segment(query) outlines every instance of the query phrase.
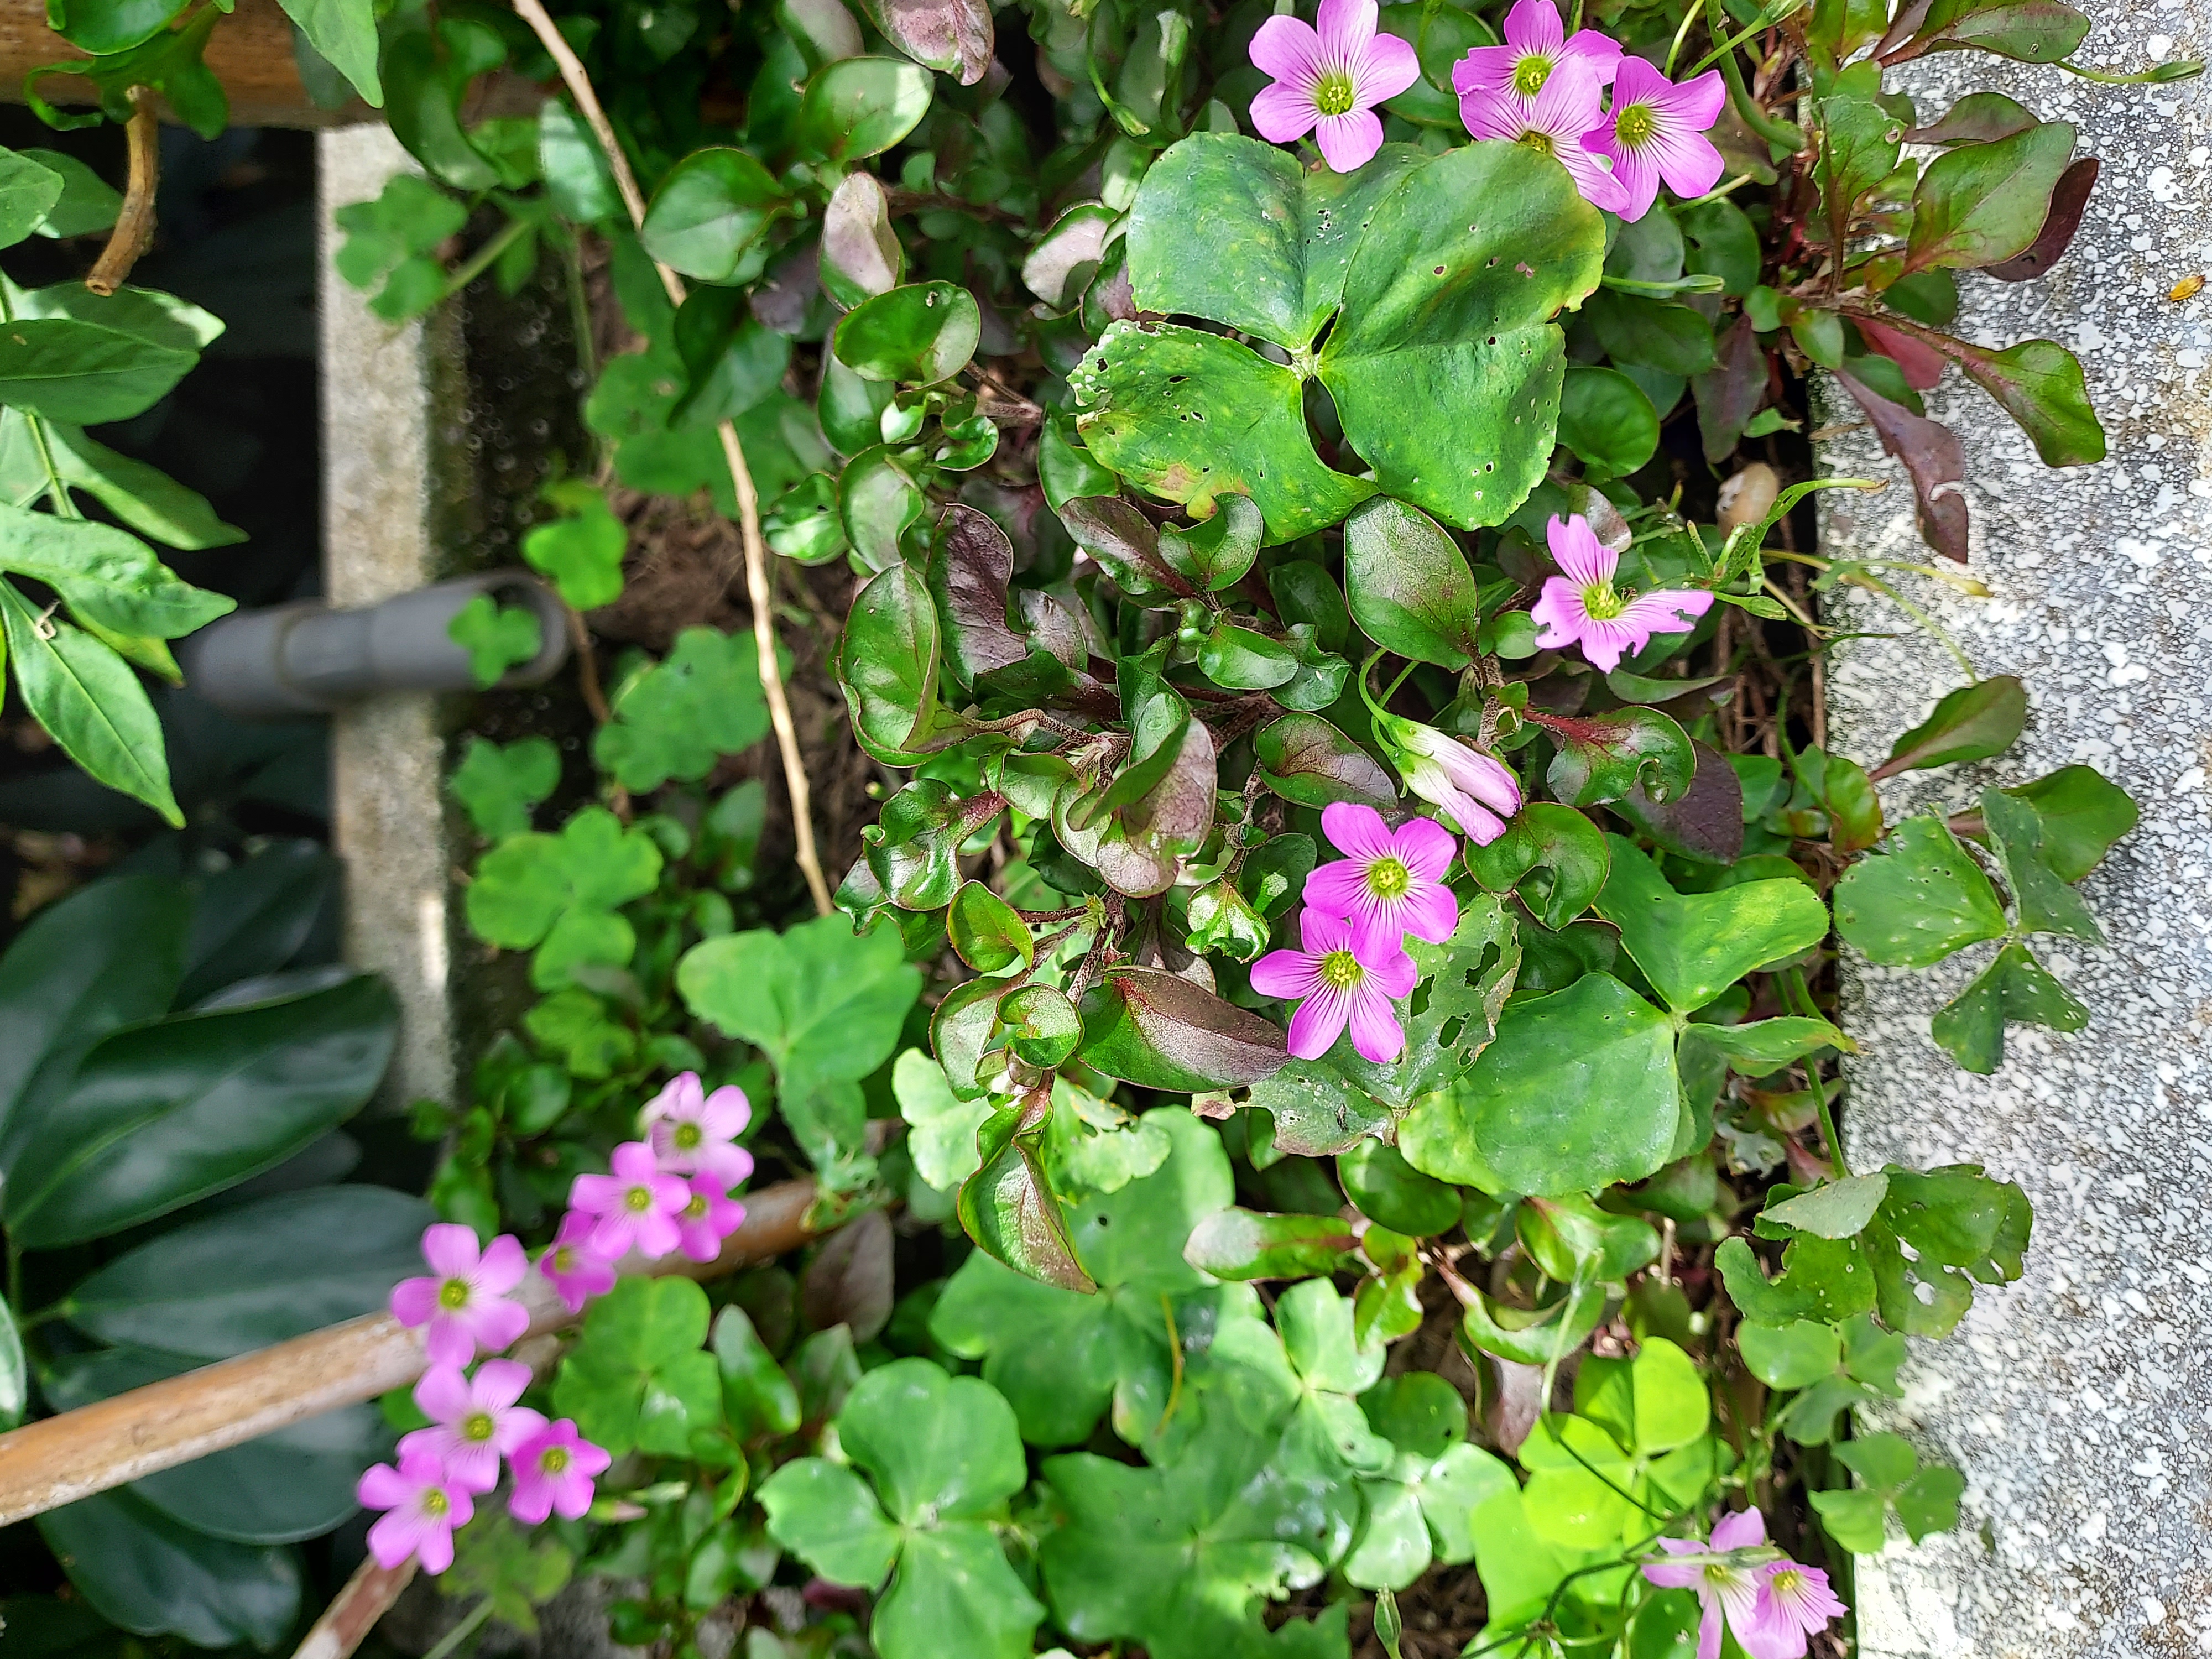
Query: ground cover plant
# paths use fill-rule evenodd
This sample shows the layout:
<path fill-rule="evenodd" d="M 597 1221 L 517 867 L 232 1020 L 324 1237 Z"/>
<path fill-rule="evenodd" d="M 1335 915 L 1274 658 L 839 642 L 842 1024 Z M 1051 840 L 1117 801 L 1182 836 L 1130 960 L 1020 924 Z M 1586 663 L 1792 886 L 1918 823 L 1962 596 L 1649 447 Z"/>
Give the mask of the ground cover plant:
<path fill-rule="evenodd" d="M 2012 1025 L 2081 1030 L 2090 1013 L 2036 958 L 2039 936 L 2100 937 L 2079 886 L 2135 820 L 2125 793 L 2087 766 L 1987 789 L 1972 813 L 1895 815 L 1880 786 L 1903 773 L 2002 757 L 2027 724 L 2027 687 L 1972 670 L 1870 771 L 1825 747 L 1820 596 L 1851 582 L 1922 626 L 1910 581 L 1973 587 L 1960 447 L 1920 398 L 1955 367 L 2062 466 L 2104 453 L 2080 364 L 2050 340 L 1987 348 L 1950 333 L 1961 280 L 2028 280 L 2063 256 L 2096 178 L 2076 131 L 1990 91 L 1919 111 L 1893 72 L 1938 51 L 2065 64 L 2088 24 L 2065 5 L 1876 0 L 1284 7 L 799 0 L 741 10 L 523 3 L 301 14 L 299 21 L 424 167 L 343 213 L 342 270 L 394 322 L 550 264 L 574 301 L 594 450 L 569 458 L 522 553 L 580 613 L 617 604 L 661 496 L 696 522 L 736 520 L 751 629 L 696 626 L 583 675 L 590 743 L 471 738 L 450 787 L 479 844 L 462 903 L 474 936 L 524 964 L 529 1006 L 477 1062 L 468 1097 L 416 1109 L 440 1214 L 392 1310 L 426 1334 L 432 1370 L 385 1404 L 392 1447 L 359 1482 L 374 1558 L 436 1573 L 461 1604 L 441 1656 L 592 1573 L 617 1581 L 616 1636 L 688 1656 L 743 1627 L 746 1653 L 1261 1655 L 1838 1651 L 1852 1555 L 1954 1525 L 1962 1480 L 1847 1413 L 1898 1394 L 1905 1337 L 1948 1335 L 1982 1287 L 2018 1278 L 2032 1217 L 2004 1170 L 1850 1166 L 1830 969 L 1838 941 L 1893 967 L 1997 947 L 1929 1032 L 1970 1073 L 1996 1070 Z M 1810 535 L 1811 474 L 1807 386 L 1820 370 L 1905 466 L 1932 562 L 1891 566 L 1824 555 Z M 811 1175 L 821 1240 L 803 1261 L 708 1285 L 615 1269 L 716 1257 L 756 1168 Z M 823 864 L 791 690 L 833 679 L 878 811 Z M 173 1585 L 118 1595 L 88 1526 L 65 1563 L 82 1601 L 124 1630 L 204 1641 Z M 533 1273 L 582 1318 L 541 1372 L 507 1357 Z M 471 85 L 501 71 L 559 88 L 537 115 L 468 121 Z M 457 623 L 489 684 L 538 641 L 491 608 Z M 49 1408 L 74 1334 L 70 1303 L 36 1316 L 29 1368 Z M 213 10 L 118 51 L 172 52 Z"/>

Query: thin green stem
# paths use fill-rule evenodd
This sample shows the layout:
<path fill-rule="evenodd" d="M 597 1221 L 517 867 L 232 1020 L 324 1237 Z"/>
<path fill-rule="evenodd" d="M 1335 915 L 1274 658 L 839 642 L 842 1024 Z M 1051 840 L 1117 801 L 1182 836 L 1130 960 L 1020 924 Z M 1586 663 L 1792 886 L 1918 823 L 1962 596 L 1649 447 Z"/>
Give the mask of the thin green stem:
<path fill-rule="evenodd" d="M 1725 54 L 1731 54 L 1753 36 L 1802 9 L 1802 0 L 1797 3 L 1770 6 L 1737 33 L 1713 49 L 1685 73 L 1686 79 L 1698 74 Z M 1671 76 L 1672 58 L 1670 55 L 1668 73 Z M 1714 29 L 1715 38 L 1718 38 L 1718 25 Z"/>
<path fill-rule="evenodd" d="M 1732 46 L 1719 51 L 1718 60 L 1733 102 L 1740 117 L 1756 136 L 1771 144 L 1784 145 L 1793 155 L 1804 147 L 1805 137 L 1802 130 L 1793 124 L 1768 115 L 1749 92 Z M 1727 21 L 1720 0 L 1705 0 L 1710 30 L 1716 40 L 1726 39 Z"/>
<path fill-rule="evenodd" d="M 488 270 L 509 247 L 536 228 L 532 221 L 513 216 L 503 228 L 483 245 L 450 276 L 441 299 L 441 302 L 458 295 Z"/>
<path fill-rule="evenodd" d="M 2106 85 L 2160 84 L 2192 78 L 2203 73 L 2205 64 L 2200 60 L 2175 60 L 2136 74 L 2119 74 L 2087 69 L 2069 62 L 2059 62 L 2056 67 L 2079 78 Z"/>
<path fill-rule="evenodd" d="M 1819 1117 L 1832 1162 L 1839 1176 L 1848 1177 L 1850 1173 L 1834 1121 L 1826 1091 L 1816 1074 L 1812 1080 Z"/>
<path fill-rule="evenodd" d="M 1674 37 L 1662 71 L 1668 79 L 1673 79 L 1675 64 L 1686 39 L 1687 33 L 1701 15 L 1698 0 L 1691 0 L 1686 9 L 1682 21 Z"/>
<path fill-rule="evenodd" d="M 423 1656 L 423 1659 L 448 1659 L 490 1619 L 493 1608 L 493 1599 L 487 1595 L 432 1649 Z"/>

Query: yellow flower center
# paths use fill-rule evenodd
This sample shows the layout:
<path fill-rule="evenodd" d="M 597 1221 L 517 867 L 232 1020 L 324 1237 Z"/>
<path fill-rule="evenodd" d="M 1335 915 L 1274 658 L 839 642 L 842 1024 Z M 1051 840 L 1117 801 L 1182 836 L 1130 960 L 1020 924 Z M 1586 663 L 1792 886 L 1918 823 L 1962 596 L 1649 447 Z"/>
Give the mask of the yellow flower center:
<path fill-rule="evenodd" d="M 1772 1592 L 1778 1597 L 1794 1596 L 1802 1591 L 1804 1584 L 1804 1576 L 1802 1571 L 1793 1566 L 1776 1571 L 1771 1575 L 1769 1581 Z"/>
<path fill-rule="evenodd" d="M 1656 119 L 1650 106 L 1638 102 L 1615 112 L 1615 127 L 1617 138 L 1626 148 L 1635 149 L 1648 143 L 1656 131 Z"/>
<path fill-rule="evenodd" d="M 573 1247 L 562 1244 L 553 1250 L 551 1264 L 554 1271 L 564 1273 L 574 1272 L 576 1265 L 575 1253 Z"/>
<path fill-rule="evenodd" d="M 1512 89 L 1521 97 L 1532 99 L 1540 94 L 1548 79 L 1553 67 L 1552 62 L 1543 55 L 1531 54 L 1516 59 L 1511 76 Z"/>
<path fill-rule="evenodd" d="M 462 1427 L 463 1437 L 471 1442 L 483 1443 L 492 1440 L 495 1427 L 493 1418 L 488 1413 L 477 1412 L 471 1414 L 465 1419 Z"/>
<path fill-rule="evenodd" d="M 1614 592 L 1609 584 L 1601 583 L 1584 586 L 1581 595 L 1586 613 L 1593 619 L 1605 620 L 1618 617 L 1625 608 L 1625 603 Z"/>
<path fill-rule="evenodd" d="M 447 1310 L 459 1310 L 467 1306 L 471 1299 L 471 1288 L 466 1280 L 456 1278 L 448 1278 L 442 1282 L 438 1295 L 439 1304 Z"/>
<path fill-rule="evenodd" d="M 569 1453 L 566 1448 L 556 1445 L 547 1448 L 541 1455 L 539 1459 L 541 1469 L 546 1474 L 559 1474 L 566 1469 L 570 1461 Z"/>
<path fill-rule="evenodd" d="M 1316 107 L 1322 116 L 1337 116 L 1351 112 L 1356 101 L 1357 89 L 1351 77 L 1341 70 L 1328 70 L 1321 75 L 1316 86 L 1314 98 Z"/>
<path fill-rule="evenodd" d="M 1549 157 L 1556 155 L 1556 148 L 1553 139 L 1549 134 L 1531 129 L 1523 132 L 1516 142 L 1540 155 Z"/>
<path fill-rule="evenodd" d="M 1367 881 L 1370 890 L 1376 897 L 1386 900 L 1401 898 L 1410 890 L 1412 875 L 1403 862 L 1393 857 L 1378 860 L 1370 866 L 1367 874 Z"/>
<path fill-rule="evenodd" d="M 699 1125 L 691 1121 L 682 1121 L 676 1125 L 672 1136 L 674 1146 L 680 1151 L 688 1152 L 695 1150 L 703 1142 L 703 1133 Z"/>
<path fill-rule="evenodd" d="M 422 1500 L 422 1507 L 424 1513 L 433 1517 L 445 1515 L 451 1506 L 449 1498 L 441 1488 L 432 1487 L 424 1492 Z"/>
<path fill-rule="evenodd" d="M 708 1200 L 704 1194 L 695 1194 L 681 1213 L 684 1219 L 696 1221 L 704 1218 L 708 1212 Z"/>
<path fill-rule="evenodd" d="M 653 1197 L 650 1189 L 643 1185 L 626 1189 L 623 1201 L 627 1209 L 634 1213 L 644 1213 L 653 1207 Z"/>
<path fill-rule="evenodd" d="M 1358 984 L 1364 975 L 1364 970 L 1351 951 L 1341 950 L 1326 953 L 1320 965 L 1320 975 L 1326 983 L 1340 990 L 1348 989 Z"/>

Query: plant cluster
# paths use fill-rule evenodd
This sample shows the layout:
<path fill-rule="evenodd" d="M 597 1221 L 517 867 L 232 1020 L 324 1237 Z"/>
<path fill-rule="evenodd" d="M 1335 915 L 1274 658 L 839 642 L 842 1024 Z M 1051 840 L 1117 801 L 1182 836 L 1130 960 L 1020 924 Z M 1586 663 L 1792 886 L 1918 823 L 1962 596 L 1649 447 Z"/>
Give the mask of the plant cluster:
<path fill-rule="evenodd" d="M 2021 281 L 2064 253 L 2096 177 L 2073 129 L 1984 91 L 1924 120 L 1891 71 L 1963 49 L 2067 68 L 2089 24 L 2069 6 L 1988 0 L 1627 0 L 1273 7 L 805 0 L 757 9 L 393 7 L 372 68 L 302 17 L 425 168 L 345 213 L 344 271 L 393 319 L 556 261 L 582 319 L 605 281 L 634 348 L 586 365 L 594 456 L 572 457 L 523 553 L 580 611 L 622 593 L 628 491 L 686 497 L 774 550 L 749 638 L 702 627 L 618 666 L 578 786 L 548 740 L 472 741 L 452 787 L 485 843 L 465 890 L 471 932 L 527 959 L 534 1002 L 477 1066 L 470 1099 L 418 1108 L 447 1223 L 437 1247 L 518 1283 L 521 1234 L 549 1238 L 543 1276 L 586 1314 L 538 1402 L 572 1425 L 556 1480 L 526 1376 L 453 1358 L 514 1331 L 456 1332 L 418 1400 L 386 1401 L 413 1449 L 371 1479 L 383 1559 L 415 1555 L 479 1599 L 457 1642 L 589 1569 L 641 1582 L 615 1633 L 688 1655 L 739 1607 L 749 1656 L 1139 1648 L 1157 1659 L 1346 1656 L 1355 1605 L 1390 1651 L 1424 1650 L 1396 1598 L 1469 1564 L 1483 1593 L 1476 1650 L 1802 1653 L 1840 1609 L 1851 1554 L 1954 1525 L 1962 1480 L 1844 1414 L 1898 1394 L 1905 1336 L 1943 1336 L 2028 1248 L 2026 1196 L 1978 1167 L 1851 1169 L 1834 1127 L 1849 1038 L 1829 1020 L 1834 939 L 1895 966 L 1998 945 L 1929 1033 L 1970 1071 L 1995 1070 L 2013 1024 L 2079 1030 L 2088 1012 L 2033 956 L 2035 936 L 2098 937 L 2079 886 L 2135 822 L 2126 795 L 2086 766 L 1984 792 L 1975 812 L 1893 814 L 1883 781 L 2004 754 L 2029 718 L 2024 686 L 1972 672 L 1870 772 L 1820 741 L 1818 595 L 1966 575 L 1807 551 L 1808 471 L 1796 441 L 1814 370 L 1832 374 L 1908 473 L 1931 548 L 1966 558 L 1961 449 L 1920 399 L 1954 365 L 2063 465 L 2103 455 L 2079 362 L 2050 340 L 1990 349 L 1950 334 L 1961 270 Z M 860 746 L 892 786 L 824 916 L 788 926 L 796 884 L 759 861 L 772 801 L 730 763 L 783 718 L 772 582 L 850 603 L 825 645 Z M 719 1286 L 612 1272 L 622 1249 L 673 1250 L 701 1180 L 635 1115 L 815 1176 L 823 1238 L 799 1278 L 773 1267 Z M 470 87 L 494 70 L 563 84 L 538 115 L 471 119 Z M 526 643 L 494 608 L 458 625 L 488 682 Z M 456 1530 L 506 1452 L 531 1544 L 489 1505 Z M 763 1109 L 708 1124 L 723 1087 Z M 443 1287 L 402 1298 L 435 1331 Z"/>

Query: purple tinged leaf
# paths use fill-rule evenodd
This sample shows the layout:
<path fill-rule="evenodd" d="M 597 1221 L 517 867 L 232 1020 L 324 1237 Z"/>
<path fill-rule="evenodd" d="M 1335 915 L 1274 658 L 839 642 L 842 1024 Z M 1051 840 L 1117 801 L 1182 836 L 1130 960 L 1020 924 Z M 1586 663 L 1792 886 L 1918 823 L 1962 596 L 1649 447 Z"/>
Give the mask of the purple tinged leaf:
<path fill-rule="evenodd" d="M 1960 98 L 1940 121 L 1930 126 L 1911 130 L 1903 135 L 1905 142 L 1947 147 L 1961 143 L 1993 142 L 2027 130 L 2039 124 L 2038 118 L 2013 99 L 1995 92 L 1977 92 Z"/>
<path fill-rule="evenodd" d="M 1931 162 L 1923 173 L 1913 197 L 1913 216 L 1902 268 L 1905 275 L 1931 267 L 1982 268 L 2020 256 L 2034 242 L 2049 214 L 2050 200 L 2070 162 L 2077 131 L 2067 123 L 2047 123 L 1991 143 L 1959 146 Z"/>
<path fill-rule="evenodd" d="M 1914 486 L 1919 528 L 1924 540 L 1940 554 L 1965 564 L 1969 549 L 1969 511 L 1963 489 L 1965 469 L 1963 447 L 1950 429 L 1880 395 L 1846 372 L 1838 371 L 1836 376 L 1867 416 L 1887 453 L 1903 462 Z"/>
<path fill-rule="evenodd" d="M 2101 169 L 2097 157 L 2090 156 L 2078 159 L 2068 167 L 2051 197 L 2048 216 L 2037 238 L 2027 251 L 2013 258 L 1985 268 L 1988 275 L 2006 282 L 2024 282 L 2044 275 L 2063 256 L 2077 231 Z"/>
<path fill-rule="evenodd" d="M 1741 318 L 1717 343 L 1715 367 L 1694 378 L 1692 386 L 1706 459 L 1717 464 L 1734 451 L 1745 428 L 1763 402 L 1767 387 L 1765 355 L 1758 343 L 1756 329 L 1747 316 Z"/>
<path fill-rule="evenodd" d="M 1530 714 L 1552 734 L 1556 748 L 1547 777 L 1553 794 L 1565 805 L 1579 807 L 1620 800 L 1639 789 L 1646 803 L 1678 798 L 1691 787 L 1698 767 L 1691 740 L 1677 722 L 1652 708 L 1632 708 L 1597 720 Z"/>
<path fill-rule="evenodd" d="M 2087 16 L 2058 0 L 1911 0 L 1876 48 L 1876 54 L 1888 65 L 1907 63 L 1932 52 L 1977 49 L 2026 63 L 2052 64 L 2066 59 L 2081 44 L 2090 28 Z"/>
<path fill-rule="evenodd" d="M 1085 995 L 1082 1006 L 1085 1035 L 1080 1057 L 1104 1074 L 1142 1086 L 1178 1091 L 1194 1091 L 1249 1085 L 1273 1076 L 1287 1060 L 1286 1036 L 1279 1027 L 1165 970 L 1118 967 Z"/>
<path fill-rule="evenodd" d="M 1397 805 L 1398 792 L 1382 764 L 1326 719 L 1314 714 L 1292 713 L 1265 727 L 1255 738 L 1255 751 L 1262 781 L 1273 793 L 1297 805 L 1319 808 L 1340 800 L 1387 809 Z"/>
<path fill-rule="evenodd" d="M 1231 1206 L 1200 1219 L 1184 1245 L 1183 1258 L 1191 1266 L 1219 1279 L 1239 1281 L 1305 1279 L 1330 1273 L 1341 1255 L 1356 1248 L 1358 1242 L 1341 1217 L 1255 1212 Z"/>
<path fill-rule="evenodd" d="M 1733 864 L 1741 854 L 1745 831 L 1742 789 L 1739 775 L 1722 755 L 1705 744 L 1692 742 L 1696 769 L 1686 790 L 1662 800 L 1647 793 L 1641 781 L 1617 803 L 1618 807 L 1668 851 L 1708 864 Z"/>
<path fill-rule="evenodd" d="M 982 79 L 993 61 L 994 33 L 992 13 L 982 0 L 861 0 L 867 16 L 896 48 L 927 68 L 956 76 L 963 86 L 972 86 Z"/>
<path fill-rule="evenodd" d="M 1012 1136 L 1021 1115 L 1010 1108 L 985 1124 L 978 1135 L 984 1158 L 981 1170 L 961 1186 L 956 1211 L 964 1230 L 981 1249 L 1007 1267 L 1048 1285 L 1085 1294 L 1096 1292 L 1096 1285 L 1076 1258 L 1065 1216 L 1048 1185 L 1035 1154 Z"/>
<path fill-rule="evenodd" d="M 1127 596 L 1138 600 L 1177 595 L 1192 598 L 1194 591 L 1169 569 L 1159 556 L 1158 528 L 1137 507 L 1116 496 L 1093 496 L 1066 500 L 1059 515 L 1074 542 L 1095 560 Z"/>
<path fill-rule="evenodd" d="M 2092 465 L 2106 458 L 2106 436 L 2088 398 L 2084 374 L 2078 359 L 2064 348 L 2047 340 L 2027 340 L 1995 352 L 1893 316 L 1887 320 L 1893 328 L 1952 361 L 2002 406 L 2031 437 L 2046 465 Z"/>
<path fill-rule="evenodd" d="M 888 198 L 878 179 L 864 169 L 849 173 L 837 187 L 824 212 L 819 258 L 821 284 L 839 304 L 849 309 L 902 283 L 905 270 L 905 252 L 890 222 Z"/>
<path fill-rule="evenodd" d="M 942 627 L 948 663 L 957 681 L 970 686 L 979 676 L 1027 660 L 1029 645 L 1006 622 L 1007 592 L 1014 554 L 1007 535 L 988 516 L 973 507 L 954 503 L 946 508 L 939 521 L 929 562 L 928 583 Z"/>
<path fill-rule="evenodd" d="M 808 1328 L 823 1330 L 841 1323 L 850 1327 L 854 1341 L 865 1343 L 880 1332 L 890 1318 L 894 1299 L 891 1226 L 883 1210 L 871 1209 L 832 1233 L 823 1242 L 800 1283 L 800 1302 Z"/>
<path fill-rule="evenodd" d="M 1905 771 L 1990 757 L 2009 748 L 2024 729 L 2029 707 L 2023 682 L 2018 677 L 2008 675 L 1983 679 L 1945 695 L 1924 721 L 1900 735 L 1887 760 L 1869 775 L 1877 782 Z"/>

